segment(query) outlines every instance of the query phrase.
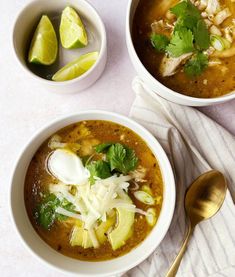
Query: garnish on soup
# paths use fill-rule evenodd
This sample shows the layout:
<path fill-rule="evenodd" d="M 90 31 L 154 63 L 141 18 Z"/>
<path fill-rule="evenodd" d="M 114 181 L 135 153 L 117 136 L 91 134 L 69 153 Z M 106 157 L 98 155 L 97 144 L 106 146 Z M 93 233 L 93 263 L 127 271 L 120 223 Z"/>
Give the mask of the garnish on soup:
<path fill-rule="evenodd" d="M 161 174 L 155 157 L 142 139 L 130 130 L 117 124 L 105 121 L 87 121 L 71 125 L 63 129 L 54 135 L 40 147 L 29 165 L 25 183 L 25 201 L 28 214 L 33 226 L 42 238 L 50 245 L 64 254 L 75 258 L 89 260 L 99 260 L 110 259 L 124 254 L 143 241 L 156 223 L 161 209 L 163 189 Z"/>
<path fill-rule="evenodd" d="M 234 63 L 235 47 L 234 43 L 235 31 L 235 20 L 233 17 L 235 13 L 235 7 L 233 3 L 227 0 L 223 1 L 215 0 L 184 0 L 179 2 L 174 0 L 166 2 L 153 0 L 148 2 L 141 0 L 137 8 L 133 24 L 133 39 L 137 52 L 147 69 L 165 85 L 179 92 L 189 95 L 199 97 L 212 97 L 224 94 L 234 89 L 235 84 L 232 67 Z M 211 87 L 214 83 L 215 77 L 217 82 L 222 82 L 221 86 Z M 233 61 L 229 60 L 228 57 L 232 57 Z M 226 84 L 225 79 L 229 79 Z M 146 45 L 147 40 L 150 42 Z"/>
<path fill-rule="evenodd" d="M 212 35 L 210 44 L 210 34 L 206 23 L 208 19 L 203 18 L 198 8 L 189 0 L 185 0 L 170 8 L 170 12 L 175 16 L 174 22 L 168 23 L 173 25 L 171 25 L 172 30 L 169 37 L 159 33 L 158 35 L 155 25 L 156 23 L 160 29 L 159 21 L 153 23 L 153 33 L 151 36 L 151 41 L 154 48 L 158 51 L 164 51 L 165 53 L 164 61 L 162 65 L 162 70 L 161 72 L 163 76 L 173 75 L 176 71 L 176 67 L 170 72 L 166 69 L 169 67 L 168 63 L 173 63 L 175 58 L 179 59 L 184 68 L 185 73 L 190 76 L 200 75 L 208 65 L 209 54 L 207 50 L 211 46 L 216 50 L 221 51 L 231 46 L 229 41 L 225 38 L 218 38 Z M 208 11 L 208 17 L 212 18 L 212 7 Z M 217 40 L 226 42 L 224 44 L 220 43 L 219 48 L 216 43 Z M 162 28 L 166 28 L 163 24 L 168 24 L 161 20 Z M 227 11 L 226 15 L 230 16 L 232 14 Z M 215 21 L 218 25 L 222 23 L 217 22 L 215 18 Z M 217 26 L 213 25 L 215 30 Z M 212 3 L 217 3 L 216 0 Z M 220 47 L 223 45 L 226 47 Z"/>

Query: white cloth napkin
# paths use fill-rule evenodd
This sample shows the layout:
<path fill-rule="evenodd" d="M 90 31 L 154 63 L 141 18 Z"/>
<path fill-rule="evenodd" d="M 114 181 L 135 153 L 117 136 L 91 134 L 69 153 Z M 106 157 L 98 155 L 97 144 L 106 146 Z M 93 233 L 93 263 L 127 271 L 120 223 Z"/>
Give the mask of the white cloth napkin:
<path fill-rule="evenodd" d="M 159 276 L 164 277 L 179 249 L 186 230 L 186 222 L 184 210 L 184 196 L 186 188 L 202 173 L 213 168 L 219 170 L 224 173 L 227 179 L 229 188 L 225 201 L 220 211 L 212 218 L 201 223 L 196 227 L 180 266 L 177 277 L 195 277 L 222 276 L 231 277 L 235 276 L 235 209 L 231 194 L 235 197 L 235 139 L 232 135 L 219 125 L 200 112 L 195 109 L 174 104 L 161 98 L 144 86 L 141 80 L 138 77 L 133 80 L 133 88 L 136 93 L 136 97 L 130 113 L 131 117 L 146 127 L 154 135 L 164 148 L 171 162 L 175 172 L 177 196 L 175 212 L 172 223 L 167 234 L 161 244 L 150 257 L 141 264 L 122 276 L 128 277 Z"/>

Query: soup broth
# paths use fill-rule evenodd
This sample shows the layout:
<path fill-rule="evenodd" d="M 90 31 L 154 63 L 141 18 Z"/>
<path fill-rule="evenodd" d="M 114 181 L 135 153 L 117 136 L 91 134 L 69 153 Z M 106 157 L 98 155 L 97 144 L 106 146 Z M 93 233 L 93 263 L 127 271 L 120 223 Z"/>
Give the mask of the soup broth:
<path fill-rule="evenodd" d="M 67 256 L 77 259 L 95 261 L 111 259 L 122 255 L 134 248 L 144 240 L 155 224 L 160 213 L 163 199 L 163 181 L 157 159 L 153 154 L 147 145 L 139 136 L 129 129 L 125 127 L 111 122 L 95 120 L 97 121 L 85 121 L 73 124 L 57 132 L 56 137 L 54 136 L 43 143 L 30 162 L 25 179 L 25 205 L 30 220 L 34 228 L 41 238 L 53 248 L 57 251 Z M 137 167 L 128 175 L 137 174 L 129 182 L 127 193 L 135 207 L 144 212 L 139 213 L 135 211 L 131 235 L 126 238 L 125 244 L 114 250 L 115 246 L 111 245 L 109 236 L 110 228 L 102 236 L 102 243 L 97 247 L 90 245 L 84 246 L 84 231 L 82 245 L 78 244 L 79 234 L 77 236 L 75 245 L 71 246 L 71 237 L 75 225 L 80 226 L 74 218 L 68 216 L 62 220 L 55 220 L 48 228 L 44 228 L 40 223 L 40 217 L 38 208 L 51 187 L 59 182 L 48 169 L 48 162 L 53 152 L 64 147 L 68 148 L 79 157 L 85 164 L 89 164 L 89 159 L 93 159 L 94 164 L 99 159 L 101 154 L 103 159 L 108 156 L 109 151 L 105 154 L 95 153 L 96 146 L 102 143 L 117 143 L 133 150 L 138 160 Z M 107 218 L 115 218 L 111 226 L 111 232 L 118 226 L 117 207 L 112 215 L 112 213 L 107 212 Z M 138 199 L 136 192 L 140 192 L 150 196 L 154 203 L 147 204 Z M 152 224 L 148 224 L 146 218 L 146 212 L 149 208 L 153 210 L 155 219 Z M 107 224 L 103 219 L 99 219 L 95 225 L 100 224 Z M 121 174 L 114 170 L 114 176 L 122 176 L 128 174 Z M 71 195 L 76 187 L 72 186 L 70 191 Z M 94 182 L 101 180 L 97 177 Z M 98 238 L 98 231 L 94 228 Z M 96 185 L 96 183 L 90 185 L 91 187 Z"/>
<path fill-rule="evenodd" d="M 163 76 L 160 71 L 161 63 L 165 54 L 157 51 L 151 44 L 150 37 L 153 31 L 151 25 L 162 20 L 167 24 L 174 26 L 176 18 L 168 10 L 180 2 L 176 0 L 167 1 L 151 0 L 140 0 L 137 7 L 133 20 L 132 35 L 134 46 L 139 57 L 146 69 L 158 80 L 167 87 L 177 92 L 188 96 L 200 98 L 211 98 L 221 96 L 235 90 L 235 75 L 234 71 L 235 55 L 235 27 L 234 22 L 235 10 L 235 6 L 231 1 L 225 0 L 219 0 L 220 11 L 227 8 L 231 14 L 221 23 L 217 25 L 213 22 L 216 14 L 211 15 L 207 14 L 206 6 L 201 8 L 200 6 L 197 7 L 206 23 L 211 25 L 207 27 L 211 37 L 213 31 L 217 33 L 216 38 L 219 40 L 225 38 L 229 43 L 228 49 L 223 49 L 223 51 L 218 51 L 211 46 L 207 50 L 201 52 L 208 54 L 209 61 L 208 65 L 200 75 L 196 76 L 187 76 L 184 71 L 183 67 L 186 61 L 183 61 L 174 74 L 173 73 L 168 76 Z M 165 35 L 170 36 L 174 30 L 165 30 Z M 191 1 L 196 5 L 202 1 Z M 212 30 L 211 26 L 215 26 Z"/>

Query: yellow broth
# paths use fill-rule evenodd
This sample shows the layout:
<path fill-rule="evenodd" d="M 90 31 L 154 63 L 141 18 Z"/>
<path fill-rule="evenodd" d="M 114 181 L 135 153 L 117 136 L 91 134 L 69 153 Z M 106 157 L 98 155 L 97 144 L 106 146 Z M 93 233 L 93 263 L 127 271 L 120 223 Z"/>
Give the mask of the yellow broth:
<path fill-rule="evenodd" d="M 196 77 L 187 77 L 183 70 L 178 70 L 176 74 L 166 77 L 162 77 L 159 71 L 160 62 L 164 55 L 164 54 L 157 52 L 152 46 L 150 41 L 151 29 L 151 24 L 156 20 L 164 19 L 167 11 L 171 7 L 180 2 L 176 0 L 167 1 L 151 0 L 140 0 L 135 13 L 133 21 L 132 35 L 134 46 L 139 57 L 146 69 L 159 81 L 167 87 L 179 93 L 193 97 L 200 98 L 212 98 L 221 96 L 235 90 L 235 74 L 234 72 L 235 56 L 221 59 L 221 64 L 217 66 L 209 67 L 200 75 Z M 224 0 L 219 2 L 226 5 L 233 14 L 221 24 L 222 27 L 232 25 L 232 20 L 235 14 L 235 5 L 228 0 Z M 234 48 L 234 41 L 232 46 Z"/>
<path fill-rule="evenodd" d="M 29 218 L 34 228 L 41 238 L 53 248 L 63 254 L 70 257 L 82 260 L 105 260 L 114 258 L 122 255 L 128 252 L 143 241 L 152 229 L 146 222 L 145 216 L 139 214 L 135 214 L 134 228 L 133 235 L 127 240 L 125 245 L 118 249 L 113 251 L 108 241 L 107 241 L 98 248 L 89 248 L 85 249 L 79 246 L 71 246 L 69 242 L 70 238 L 73 220 L 69 219 L 65 222 L 57 221 L 54 223 L 50 230 L 45 230 L 38 224 L 34 214 L 38 204 L 41 200 L 41 194 L 47 191 L 49 184 L 56 181 L 48 172 L 46 168 L 46 159 L 52 150 L 48 146 L 48 139 L 40 147 L 32 159 L 28 168 L 25 180 L 25 204 Z M 147 184 L 151 189 L 154 196 L 158 197 L 159 201 L 153 206 L 156 210 L 158 219 L 162 207 L 163 187 L 163 182 L 159 166 L 155 157 L 147 145 L 139 136 L 129 129 L 123 126 L 107 121 L 86 121 L 70 125 L 56 133 L 61 137 L 63 142 L 77 142 L 84 146 L 90 141 L 93 145 L 105 142 L 119 142 L 124 144 L 135 150 L 136 154 L 139 159 L 139 164 L 148 170 L 145 177 L 146 181 L 140 185 Z M 129 195 L 132 199 L 135 205 L 140 209 L 147 210 L 150 206 L 144 204 L 135 199 L 133 195 L 133 191 L 129 189 Z M 86 154 L 83 147 L 76 153 L 81 157 Z M 89 133 L 81 132 L 83 125 L 89 130 Z M 135 187 L 131 183 L 130 188 Z"/>

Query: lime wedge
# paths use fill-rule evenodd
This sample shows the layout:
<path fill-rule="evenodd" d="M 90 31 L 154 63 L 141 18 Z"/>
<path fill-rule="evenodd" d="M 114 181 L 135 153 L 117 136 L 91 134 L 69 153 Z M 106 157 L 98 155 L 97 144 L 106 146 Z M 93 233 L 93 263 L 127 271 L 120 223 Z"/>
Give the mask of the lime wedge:
<path fill-rule="evenodd" d="M 73 79 L 80 76 L 90 69 L 96 61 L 98 57 L 99 53 L 97 52 L 92 52 L 82 55 L 77 59 L 76 60 L 69 63 L 62 68 L 53 75 L 52 80 L 57 81 L 65 81 Z"/>
<path fill-rule="evenodd" d="M 76 11 L 72 8 L 71 7 L 67 7 L 63 10 L 61 18 L 60 29 L 59 28 L 60 33 L 61 43 L 63 47 L 67 49 L 80 48 L 86 46 L 88 43 L 86 31 L 82 22 L 79 16 Z"/>
<path fill-rule="evenodd" d="M 30 63 L 34 63 L 46 65 L 50 65 L 55 62 L 57 56 L 58 48 L 58 44 L 55 31 L 51 22 L 47 15 L 43 15 L 40 20 L 32 39 L 28 56 L 28 60 Z"/>

